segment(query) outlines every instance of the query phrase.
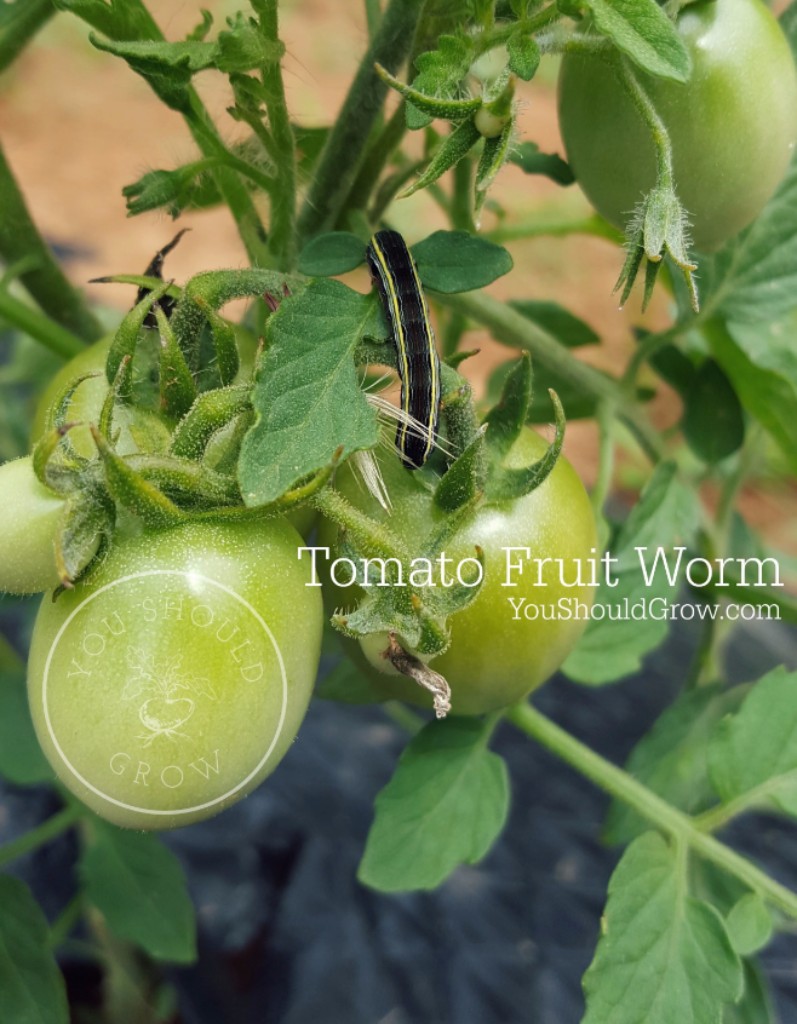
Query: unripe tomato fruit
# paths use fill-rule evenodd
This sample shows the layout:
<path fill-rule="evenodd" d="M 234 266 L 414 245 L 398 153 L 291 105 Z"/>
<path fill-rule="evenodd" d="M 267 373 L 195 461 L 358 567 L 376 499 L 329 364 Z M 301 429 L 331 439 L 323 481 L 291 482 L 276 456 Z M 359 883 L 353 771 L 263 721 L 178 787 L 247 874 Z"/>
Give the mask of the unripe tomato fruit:
<path fill-rule="evenodd" d="M 59 579 L 56 567 L 54 542 L 64 509 L 64 499 L 40 483 L 34 472 L 31 457 L 24 457 L 0 465 L 0 592 L 19 594 L 37 593 L 57 586 Z"/>
<path fill-rule="evenodd" d="M 456 562 L 473 556 L 477 545 L 484 551 L 485 579 L 474 602 L 451 617 L 451 647 L 428 663 L 448 680 L 452 691 L 452 714 L 478 714 L 511 705 L 545 682 L 563 662 L 585 628 L 587 620 L 563 613 L 551 619 L 544 619 L 542 608 L 553 608 L 561 598 L 577 599 L 589 608 L 594 592 L 590 585 L 563 587 L 555 562 L 541 567 L 542 586 L 535 586 L 536 562 L 530 561 L 514 579 L 517 585 L 506 587 L 506 547 L 530 548 L 530 559 L 563 559 L 565 580 L 574 579 L 580 564 L 584 581 L 589 579 L 588 559 L 596 557 L 596 532 L 592 507 L 580 479 L 566 459 L 560 458 L 550 476 L 535 491 L 516 500 L 483 507 L 444 550 Z M 336 488 L 359 509 L 384 522 L 414 550 L 443 518 L 419 475 L 407 471 L 393 454 L 381 461 L 382 471 L 393 508 L 389 517 L 346 465 L 337 475 Z M 398 676 L 382 655 L 387 637 L 377 635 L 364 638 L 354 659 L 362 665 L 363 660 L 383 675 L 376 685 L 380 697 L 395 697 L 428 706 L 432 703 L 417 684 Z M 548 443 L 533 431 L 524 429 L 505 461 L 509 467 L 525 467 L 541 457 Z M 334 585 L 326 586 L 329 607 L 352 608 L 363 591 Z M 322 522 L 318 544 L 335 548 L 337 531 L 329 522 Z M 523 610 L 517 619 L 509 597 Z M 349 652 L 359 645 L 346 643 Z M 526 558 L 516 552 L 514 559 Z"/>
<path fill-rule="evenodd" d="M 35 624 L 28 670 L 28 691 L 33 720 L 41 746 L 61 781 L 98 814 L 121 826 L 145 829 L 173 828 L 209 817 L 247 794 L 274 770 L 294 739 L 306 710 L 318 666 L 323 614 L 319 591 L 305 585 L 311 580 L 307 566 L 296 557 L 302 539 L 284 519 L 252 523 L 192 523 L 169 530 L 118 539 L 100 568 L 55 601 L 46 593 Z"/>
<path fill-rule="evenodd" d="M 676 193 L 690 218 L 693 245 L 699 250 L 713 251 L 753 221 L 767 203 L 786 171 L 797 136 L 797 77 L 789 45 L 775 18 L 760 0 L 699 0 L 682 8 L 677 19 L 677 30 L 692 59 L 693 71 L 686 84 L 651 76 L 635 71 L 671 135 Z M 567 156 L 581 187 L 598 212 L 620 229 L 624 229 L 635 206 L 656 183 L 655 152 L 649 129 L 609 65 L 597 56 L 571 52 L 563 58 L 559 80 L 559 121 Z"/>

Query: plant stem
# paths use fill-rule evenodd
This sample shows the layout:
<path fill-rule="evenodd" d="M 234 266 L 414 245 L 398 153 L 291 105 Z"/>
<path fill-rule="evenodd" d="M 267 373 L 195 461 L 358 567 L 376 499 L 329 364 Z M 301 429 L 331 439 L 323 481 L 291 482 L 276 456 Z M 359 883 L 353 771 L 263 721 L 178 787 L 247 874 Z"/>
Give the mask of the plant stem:
<path fill-rule="evenodd" d="M 76 355 L 85 349 L 85 345 L 81 338 L 34 308 L 16 298 L 4 290 L 0 288 L 0 316 L 14 327 L 25 333 L 51 351 L 67 359 Z"/>
<path fill-rule="evenodd" d="M 451 203 L 451 221 L 453 229 L 474 232 L 474 226 L 472 212 L 472 160 L 466 156 L 457 163 L 453 170 L 453 189 Z"/>
<path fill-rule="evenodd" d="M 396 559 L 405 564 L 409 562 L 409 555 L 401 541 L 388 529 L 354 507 L 342 494 L 330 487 L 326 487 L 319 491 L 310 499 L 310 503 L 329 519 L 349 532 L 353 538 L 367 549 L 369 555 L 387 559 Z"/>
<path fill-rule="evenodd" d="M 398 145 L 406 129 L 406 106 L 403 100 L 367 150 L 359 170 L 341 210 L 365 209 L 384 167 Z M 416 165 L 410 163 L 406 179 L 410 177 Z M 391 197 L 401 187 L 402 181 L 391 190 Z M 379 208 L 380 216 L 387 203 Z"/>
<path fill-rule="evenodd" d="M 296 217 L 296 172 L 295 141 L 288 113 L 280 62 L 275 60 L 267 62 L 262 69 L 261 76 L 265 92 L 266 106 L 271 136 L 278 156 L 276 162 L 276 177 L 270 203 L 271 216 L 270 225 L 270 248 L 275 255 L 278 269 L 288 272 L 295 268 L 297 255 L 297 244 L 295 227 Z M 256 7 L 262 32 L 269 41 L 279 45 L 277 0 L 260 0 Z"/>
<path fill-rule="evenodd" d="M 636 107 L 649 129 L 656 150 L 658 185 L 671 189 L 673 185 L 672 147 L 668 131 L 655 106 L 627 59 L 622 58 L 617 62 L 612 62 L 615 71 L 622 85 Z"/>
<path fill-rule="evenodd" d="M 56 12 L 51 0 L 18 0 L 18 2 L 5 9 L 3 15 L 5 27 L 0 36 L 0 74 L 4 71 L 19 55 L 33 37 Z"/>
<path fill-rule="evenodd" d="M 16 839 L 0 847 L 0 868 L 46 844 L 74 826 L 80 818 L 82 813 L 79 807 L 75 805 L 69 805 L 46 820 L 40 825 Z"/>
<path fill-rule="evenodd" d="M 692 818 L 673 807 L 624 771 L 603 758 L 528 704 L 521 704 L 511 708 L 507 715 L 508 720 L 555 755 L 569 764 L 602 789 L 634 809 L 655 827 L 667 833 L 716 865 L 732 874 L 772 904 L 791 916 L 797 918 L 797 895 L 771 878 L 749 861 L 701 829 Z"/>
<path fill-rule="evenodd" d="M 361 63 L 339 115 L 323 149 L 313 181 L 305 200 L 299 219 L 300 240 L 305 241 L 317 234 L 334 228 L 362 162 L 364 150 L 383 103 L 388 88 L 373 68 L 377 62 L 394 74 L 409 53 L 422 0 L 390 0 L 371 44 Z"/>
<path fill-rule="evenodd" d="M 66 278 L 35 225 L 3 151 L 0 146 L 0 257 L 9 265 L 23 260 L 32 267 L 20 272 L 19 279 L 40 307 L 57 323 L 85 342 L 100 339 L 103 330 L 81 295 Z"/>
<path fill-rule="evenodd" d="M 658 435 L 642 411 L 615 380 L 577 359 L 549 333 L 506 304 L 479 291 L 454 294 L 434 293 L 434 299 L 441 304 L 464 314 L 489 329 L 500 343 L 526 350 L 573 385 L 614 405 L 619 418 L 626 423 L 650 458 L 655 462 L 662 457 L 663 449 Z"/>
<path fill-rule="evenodd" d="M 575 234 L 583 234 L 605 239 L 620 244 L 623 240 L 623 234 L 607 222 L 597 214 L 571 216 L 563 213 L 555 217 L 535 217 L 506 225 L 502 225 L 483 233 L 483 237 L 498 244 L 502 244 L 508 241 L 523 240 L 539 237 L 564 237 Z"/>
<path fill-rule="evenodd" d="M 67 939 L 82 917 L 84 907 L 83 894 L 79 891 L 67 905 L 52 924 L 50 930 L 50 944 L 53 949 L 58 949 Z"/>

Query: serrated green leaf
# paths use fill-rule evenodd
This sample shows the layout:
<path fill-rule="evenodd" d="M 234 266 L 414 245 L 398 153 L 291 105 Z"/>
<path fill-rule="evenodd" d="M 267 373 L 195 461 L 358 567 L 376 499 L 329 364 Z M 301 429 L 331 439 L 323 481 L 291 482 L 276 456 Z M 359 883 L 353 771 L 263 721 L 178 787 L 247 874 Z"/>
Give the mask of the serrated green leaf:
<path fill-rule="evenodd" d="M 70 1017 L 64 982 L 50 948 L 48 923 L 29 889 L 22 881 L 7 875 L 0 875 L 0 992 L 2 996 L 3 1018 L 12 1024 L 69 1024 Z"/>
<path fill-rule="evenodd" d="M 585 5 L 592 11 L 596 28 L 611 39 L 619 49 L 643 70 L 657 76 L 680 82 L 687 82 L 691 68 L 690 57 L 679 36 L 673 22 L 655 0 L 586 0 Z"/>
<path fill-rule="evenodd" d="M 583 636 L 562 667 L 563 672 L 575 681 L 590 685 L 602 685 L 627 676 L 640 668 L 644 656 L 659 646 L 668 633 L 667 608 L 682 581 L 679 577 L 686 556 L 683 550 L 693 538 L 700 522 L 700 512 L 694 492 L 678 478 L 674 463 L 659 464 L 621 530 L 613 548 L 610 579 L 601 579 L 594 605 L 611 608 L 600 618 L 592 617 Z M 712 614 L 712 605 L 697 605 L 696 617 Z"/>
<path fill-rule="evenodd" d="M 440 231 L 435 232 L 411 248 L 423 284 L 430 289 L 448 294 L 466 291 L 485 286 L 510 271 L 513 265 L 512 257 L 505 248 L 463 231 Z"/>
<path fill-rule="evenodd" d="M 797 313 L 778 321 L 767 324 L 730 323 L 725 326 L 715 323 L 706 330 L 712 354 L 730 379 L 745 410 L 756 418 L 778 444 L 795 472 L 797 472 L 797 418 L 793 415 L 797 400 L 797 361 L 792 340 L 797 321 Z"/>
<path fill-rule="evenodd" d="M 537 43 L 533 36 L 518 30 L 510 35 L 507 44 L 510 70 L 524 81 L 529 81 L 534 77 L 540 62 L 540 51 Z"/>
<path fill-rule="evenodd" d="M 285 299 L 268 323 L 266 349 L 252 397 L 257 419 L 243 441 L 239 465 L 239 482 L 247 505 L 260 505 L 279 498 L 301 480 L 330 464 L 337 452 L 343 458 L 355 451 L 375 446 L 378 440 L 377 420 L 360 387 L 352 353 L 364 337 L 379 337 L 383 327 L 377 300 L 373 294 L 362 295 L 333 280 L 320 279 L 313 282 L 299 295 Z"/>
<path fill-rule="evenodd" d="M 123 58 L 131 69 L 149 81 L 152 87 L 163 101 L 173 109 L 185 111 L 189 103 L 188 87 L 194 74 L 215 66 L 218 50 L 216 43 L 193 41 L 169 42 L 154 40 L 117 41 L 103 38 L 92 33 L 89 40 L 96 48 Z"/>
<path fill-rule="evenodd" d="M 789 170 L 774 196 L 753 224 L 714 256 L 701 257 L 700 265 L 703 317 L 716 313 L 735 323 L 768 323 L 793 314 L 797 289 L 797 160 L 792 160 Z"/>
<path fill-rule="evenodd" d="M 692 1024 L 719 1024 L 724 1004 L 735 1002 L 742 993 L 742 967 L 731 946 L 721 917 L 708 903 L 689 897 L 683 872 L 685 863 L 658 833 L 648 832 L 634 841 L 626 851 L 610 881 L 602 935 L 594 959 L 583 980 L 587 1009 L 583 1024 L 671 1024 L 688 1021 Z"/>
<path fill-rule="evenodd" d="M 797 816 L 797 704 L 794 699 L 797 675 L 780 667 L 767 674 L 755 683 L 738 712 L 722 722 L 715 732 L 709 751 L 711 781 L 724 803 L 742 798 L 749 807 L 778 809 L 792 816 Z"/>
<path fill-rule="evenodd" d="M 503 760 L 487 748 L 491 726 L 477 720 L 452 718 L 429 724 L 414 738 L 404 752 L 393 777 L 376 799 L 376 817 L 370 832 L 357 878 L 364 884 L 383 891 L 404 891 L 435 888 L 462 863 L 476 863 L 487 853 L 506 822 L 509 798 L 508 775 Z"/>
<path fill-rule="evenodd" d="M 178 963 L 192 963 L 196 957 L 196 922 L 182 867 L 176 857 L 154 835 L 124 831 L 98 820 L 92 822 L 91 838 L 80 860 L 80 874 L 89 900 L 104 916 L 110 929 L 120 938 L 133 942 L 155 958 Z"/>
<path fill-rule="evenodd" d="M 278 63 L 284 54 L 285 48 L 283 44 L 268 38 L 260 31 L 254 19 L 247 19 L 240 12 L 229 21 L 230 28 L 220 33 L 216 47 L 214 66 L 224 73 L 238 73 L 263 68 Z"/>
<path fill-rule="evenodd" d="M 649 789 L 686 813 L 694 814 L 705 810 L 716 798 L 709 779 L 708 758 L 708 742 L 717 722 L 728 712 L 738 706 L 742 698 L 740 688 L 725 693 L 717 685 L 683 693 L 658 719 L 651 730 L 634 748 L 626 765 L 626 770 Z M 605 840 L 613 845 L 627 843 L 648 829 L 650 824 L 625 803 L 615 799 L 610 807 L 603 833 Z"/>
<path fill-rule="evenodd" d="M 112 39 L 122 40 L 143 39 L 158 39 L 157 27 L 147 9 L 142 5 L 132 4 L 124 0 L 54 0 L 54 5 L 58 10 L 71 12 L 102 33 Z"/>
<path fill-rule="evenodd" d="M 35 734 L 30 714 L 25 683 L 24 671 L 0 668 L 0 775 L 18 785 L 34 784 L 53 780 L 53 772 L 42 752 Z"/>
<path fill-rule="evenodd" d="M 336 231 L 317 236 L 310 241 L 301 252 L 299 259 L 299 271 L 310 276 L 331 277 L 353 270 L 365 260 L 365 245 L 355 234 L 343 231 Z"/>
<path fill-rule="evenodd" d="M 747 959 L 744 963 L 744 994 L 737 1004 L 726 1006 L 721 1024 L 779 1024 L 765 978 L 758 964 Z"/>
<path fill-rule="evenodd" d="M 467 73 L 474 54 L 474 43 L 469 37 L 441 34 L 437 40 L 437 49 L 420 54 L 414 61 L 418 72 L 412 83 L 413 87 L 422 93 L 443 98 L 451 98 L 457 95 L 460 83 Z M 411 131 L 423 128 L 431 122 L 432 118 L 409 102 L 406 109 L 406 125 Z"/>
<path fill-rule="evenodd" d="M 733 947 L 740 956 L 749 956 L 764 948 L 771 940 L 774 929 L 772 916 L 765 902 L 758 894 L 748 893 L 735 904 L 726 919 L 726 927 Z"/>
<path fill-rule="evenodd" d="M 569 165 L 558 154 L 549 154 L 541 152 L 537 144 L 530 141 L 525 141 L 514 148 L 508 157 L 509 161 L 519 167 L 527 174 L 542 174 L 561 185 L 566 186 L 574 183 L 576 179 Z"/>
<path fill-rule="evenodd" d="M 685 396 L 685 408 L 683 420 L 684 435 L 692 451 L 708 464 L 713 465 L 737 451 L 744 441 L 745 429 L 744 415 L 740 401 L 727 376 L 713 359 L 708 359 L 698 369 Z"/>

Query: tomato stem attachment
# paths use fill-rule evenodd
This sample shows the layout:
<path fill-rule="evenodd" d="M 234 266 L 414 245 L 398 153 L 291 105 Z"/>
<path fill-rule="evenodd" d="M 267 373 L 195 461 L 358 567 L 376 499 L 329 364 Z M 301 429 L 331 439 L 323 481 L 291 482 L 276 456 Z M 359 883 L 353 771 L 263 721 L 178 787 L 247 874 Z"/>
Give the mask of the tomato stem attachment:
<path fill-rule="evenodd" d="M 406 676 L 431 693 L 436 717 L 442 720 L 451 710 L 451 689 L 446 679 L 415 656 L 405 650 L 399 643 L 395 631 L 388 632 L 388 647 L 382 652 L 382 656 L 391 663 L 398 672 Z"/>

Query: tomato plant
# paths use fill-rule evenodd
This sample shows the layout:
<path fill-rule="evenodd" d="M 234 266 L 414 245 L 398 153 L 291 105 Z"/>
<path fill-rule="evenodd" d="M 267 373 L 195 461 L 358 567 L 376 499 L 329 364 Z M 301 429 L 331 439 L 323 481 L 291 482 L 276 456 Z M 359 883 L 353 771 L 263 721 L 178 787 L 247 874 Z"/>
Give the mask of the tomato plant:
<path fill-rule="evenodd" d="M 364 0 L 355 38 L 362 53 L 347 85 L 323 68 L 331 39 L 341 40 L 340 18 L 324 3 L 241 0 L 241 10 L 170 11 L 162 29 L 148 0 L 15 0 L 0 5 L 0 73 L 51 17 L 68 27 L 47 37 L 47 59 L 20 61 L 3 96 L 4 142 L 0 148 L 0 1003 L 4 1020 L 237 1018 L 215 991 L 217 949 L 288 963 L 291 936 L 306 958 L 282 972 L 265 967 L 270 999 L 288 1019 L 306 1016 L 285 979 L 310 976 L 322 1017 L 459 1019 L 466 1004 L 483 1024 L 527 1020 L 529 998 L 510 1006 L 513 992 L 551 990 L 532 976 L 544 956 L 559 964 L 587 962 L 586 947 L 561 958 L 538 923 L 560 917 L 577 845 L 580 874 L 609 889 L 601 928 L 597 904 L 578 909 L 584 942 L 598 941 L 582 992 L 571 975 L 565 1002 L 535 1014 L 570 1024 L 772 1023 L 764 962 L 757 955 L 777 931 L 793 932 L 797 879 L 782 857 L 779 880 L 768 872 L 772 852 L 744 831 L 749 811 L 796 816 L 793 639 L 775 620 L 796 623 L 793 476 L 797 472 L 797 0 L 776 21 L 758 0 Z M 385 985 L 358 985 L 385 968 L 379 941 L 346 947 L 350 936 L 385 935 L 386 899 L 351 898 L 354 878 L 379 893 L 424 891 L 424 907 L 464 902 L 405 971 L 420 982 L 383 1006 Z M 29 96 L 28 85 L 94 47 L 100 66 L 138 75 L 151 92 L 112 96 L 87 111 L 70 88 Z M 115 316 L 76 286 L 90 266 L 97 280 L 129 288 L 129 302 Z M 201 911 L 203 998 L 185 1004 L 176 987 L 196 984 L 197 972 L 162 973 L 156 961 L 192 963 Z M 171 253 L 185 230 L 164 245 L 164 213 L 189 228 L 191 274 L 174 275 Z M 98 978 L 92 1005 L 79 1004 L 81 984 L 64 984 L 75 954 Z M 83 167 L 101 168 L 104 184 L 124 165 L 123 207 L 87 182 Z M 565 153 L 543 152 L 536 127 L 559 116 Z M 357 824 L 374 780 L 389 778 L 375 802 L 362 854 Z M 158 166 L 158 136 L 185 128 L 165 149 L 184 162 Z M 152 102 L 141 137 L 127 103 Z M 622 315 L 601 259 L 616 260 Z M 599 852 L 601 838 L 625 847 L 609 883 L 614 857 Z M 122 124 L 127 154 L 103 163 Z M 354 59 L 356 45 L 335 50 L 335 75 Z M 487 951 L 478 971 L 459 970 L 474 948 Z M 561 191 L 579 182 L 597 212 Z M 592 786 L 612 800 L 601 827 Z M 434 893 L 463 864 L 466 883 Z M 116 239 L 113 267 L 98 223 Z M 81 248 L 68 277 L 59 256 Z M 346 94 L 336 118 L 322 101 Z M 495 902 L 510 872 L 513 899 Z M 332 966 L 356 964 L 350 985 Z M 189 827 L 165 844 L 158 829 Z"/>
<path fill-rule="evenodd" d="M 446 546 L 445 553 L 451 560 L 450 576 L 463 559 L 472 559 L 477 549 L 484 553 L 484 581 L 475 600 L 452 617 L 450 647 L 429 664 L 444 676 L 452 688 L 452 707 L 456 714 L 480 714 L 513 704 L 549 678 L 573 648 L 586 625 L 592 597 L 590 560 L 597 557 L 597 541 L 592 508 L 580 479 L 565 458 L 560 458 L 548 479 L 528 495 L 484 507 Z M 336 487 L 357 507 L 394 527 L 397 534 L 407 541 L 434 533 L 445 516 L 435 505 L 430 486 L 389 456 L 380 465 L 392 508 L 389 515 L 362 486 L 355 473 L 345 470 L 337 475 Z M 527 429 L 516 440 L 508 456 L 508 464 L 521 467 L 542 456 L 548 446 L 542 437 Z M 380 673 L 399 676 L 389 660 L 382 656 L 388 637 L 376 633 L 359 641 L 369 665 Z M 407 699 L 415 703 L 429 703 L 420 687 L 406 679 L 391 683 L 376 679 L 377 690 L 387 697 Z M 328 579 L 328 604 L 334 608 L 352 607 L 360 588 L 337 587 Z M 320 532 L 319 543 L 332 546 L 331 559 L 340 554 L 334 525 L 327 522 Z M 528 560 L 525 571 L 507 573 L 507 563 Z M 555 612 L 561 601 L 573 614 Z M 583 586 L 567 586 L 581 576 Z"/>
<path fill-rule="evenodd" d="M 698 251 L 713 251 L 748 225 L 759 214 L 784 176 L 797 138 L 797 76 L 788 42 L 773 15 L 760 0 L 699 0 L 682 8 L 677 19 L 678 32 L 691 59 L 692 71 L 686 83 L 645 75 L 640 80 L 671 138 L 675 189 L 688 215 L 692 240 Z M 577 52 L 564 56 L 559 77 L 559 118 L 567 156 L 582 188 L 597 210 L 617 227 L 624 230 L 636 206 L 656 183 L 656 150 L 642 115 L 610 65 L 598 56 Z"/>
<path fill-rule="evenodd" d="M 57 601 L 43 600 L 37 619 L 31 649 L 28 683 L 33 719 L 41 745 L 61 781 L 98 813 L 124 827 L 149 829 L 175 827 L 205 818 L 244 796 L 274 770 L 295 737 L 307 707 L 317 667 L 321 630 L 321 604 L 318 592 L 307 586 L 308 572 L 295 557 L 300 538 L 287 523 L 278 520 L 263 523 L 197 524 L 121 539 L 96 573 Z"/>

